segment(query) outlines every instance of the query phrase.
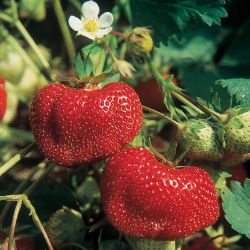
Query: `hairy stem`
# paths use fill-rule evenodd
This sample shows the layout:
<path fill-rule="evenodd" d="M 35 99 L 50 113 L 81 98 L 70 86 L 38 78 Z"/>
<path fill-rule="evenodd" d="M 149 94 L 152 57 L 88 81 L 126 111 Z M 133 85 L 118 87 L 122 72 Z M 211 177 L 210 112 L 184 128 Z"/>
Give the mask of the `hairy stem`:
<path fill-rule="evenodd" d="M 82 6 L 80 2 L 81 1 L 75 0 L 69 0 L 69 2 L 73 5 L 75 9 L 79 11 L 81 14 L 82 10 Z"/>
<path fill-rule="evenodd" d="M 192 103 L 184 97 L 178 93 L 170 89 L 171 95 L 173 96 L 184 104 L 188 106 L 192 109 L 197 113 L 201 115 L 205 113 L 204 112 L 198 108 Z M 152 74 L 155 78 L 159 84 L 161 88 L 165 83 L 165 81 L 164 79 L 152 63 L 151 60 L 151 59 L 148 55 L 146 58 L 147 61 Z"/>
<path fill-rule="evenodd" d="M 30 174 L 27 179 L 19 184 L 18 187 L 14 190 L 13 194 L 17 194 L 21 192 L 21 191 L 30 181 L 40 169 L 39 168 L 35 168 Z M 0 215 L 0 229 L 3 228 L 3 223 L 6 216 L 11 206 L 11 202 L 7 202 L 3 208 Z"/>
<path fill-rule="evenodd" d="M 12 221 L 9 234 L 8 249 L 8 250 L 12 250 L 12 248 L 14 240 L 14 235 L 17 221 L 18 217 L 22 204 L 22 199 L 19 199 L 18 201 L 15 209 L 14 212 L 12 219 Z"/>
<path fill-rule="evenodd" d="M 76 53 L 75 48 L 70 31 L 62 8 L 61 1 L 59 0 L 52 0 L 52 4 L 58 21 L 61 31 L 63 36 L 67 51 L 70 62 L 72 67 L 73 67 L 75 63 Z"/>
<path fill-rule="evenodd" d="M 22 150 L 3 165 L 0 168 L 0 176 L 1 176 L 10 169 L 16 165 L 14 164 L 16 164 L 22 159 L 35 148 L 35 143 L 31 143 L 33 144 L 30 144 Z"/>
<path fill-rule="evenodd" d="M 21 20 L 17 20 L 15 24 L 15 25 L 18 30 L 22 35 L 31 48 L 38 58 L 45 69 L 46 70 L 50 73 L 50 66 L 49 64 L 41 52 L 39 48 L 31 36 L 28 32 L 26 28 L 24 26 L 20 21 Z"/>
<path fill-rule="evenodd" d="M 34 207 L 29 200 L 26 194 L 18 194 L 16 195 L 12 195 L 0 196 L 0 201 L 18 201 L 21 199 L 27 209 L 30 210 L 30 215 L 31 215 L 34 222 L 43 235 L 44 238 L 48 246 L 49 250 L 54 250 L 54 249 L 41 222 L 38 216 Z"/>
<path fill-rule="evenodd" d="M 216 117 L 220 122 L 224 124 L 225 123 L 228 121 L 229 115 L 227 114 L 221 114 L 209 108 L 209 107 L 202 104 L 195 100 L 189 96 L 183 93 L 181 93 L 182 96 L 187 99 L 194 104 L 202 109 L 204 109 L 207 113 L 212 115 Z"/>
<path fill-rule="evenodd" d="M 184 124 L 183 126 L 182 124 L 177 122 L 171 118 L 160 112 L 149 107 L 142 105 L 143 109 L 144 110 L 154 114 L 166 120 L 172 124 L 172 125 L 176 127 L 180 130 L 184 128 Z"/>
<path fill-rule="evenodd" d="M 50 250 L 54 250 L 54 249 L 46 232 L 43 225 L 42 224 L 38 216 L 34 207 L 31 203 L 26 195 L 24 195 L 24 199 L 23 201 L 25 205 L 30 211 L 31 217 L 32 215 L 33 220 L 43 235 L 44 238 Z"/>

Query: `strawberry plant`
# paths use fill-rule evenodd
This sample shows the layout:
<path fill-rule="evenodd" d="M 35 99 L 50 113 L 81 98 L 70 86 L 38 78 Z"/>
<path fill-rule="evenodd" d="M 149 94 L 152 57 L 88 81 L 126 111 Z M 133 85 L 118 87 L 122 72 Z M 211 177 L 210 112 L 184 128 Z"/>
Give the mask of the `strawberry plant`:
<path fill-rule="evenodd" d="M 180 0 L 173 1 L 133 0 L 98 1 L 88 0 L 5 0 L 0 2 L 0 238 L 0 249 L 54 249 L 123 250 L 248 249 L 250 245 L 249 210 L 250 185 L 248 164 L 250 159 L 250 83 L 249 16 L 247 4 L 242 1 L 216 1 Z"/>

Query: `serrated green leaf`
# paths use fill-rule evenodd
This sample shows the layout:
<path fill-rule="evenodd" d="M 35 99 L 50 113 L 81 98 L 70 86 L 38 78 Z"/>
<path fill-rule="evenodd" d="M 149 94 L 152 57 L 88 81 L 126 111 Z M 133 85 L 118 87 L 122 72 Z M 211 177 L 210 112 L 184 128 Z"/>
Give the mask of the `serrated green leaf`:
<path fill-rule="evenodd" d="M 232 228 L 238 232 L 247 236 L 248 237 L 250 237 L 250 209 L 249 211 L 250 203 L 250 179 L 246 179 L 243 185 L 243 187 L 239 182 L 235 181 L 231 181 L 230 183 L 231 187 L 230 189 L 226 189 L 222 197 L 223 202 L 222 205 L 225 213 L 225 217 L 230 224 L 231 224 Z"/>
<path fill-rule="evenodd" d="M 250 104 L 250 79 L 240 78 L 236 78 L 232 79 L 222 79 L 215 82 L 225 88 L 226 88 L 230 96 L 235 96 L 237 103 L 241 104 L 246 105 Z"/>
<path fill-rule="evenodd" d="M 88 53 L 88 55 L 81 54 L 83 53 L 78 53 L 76 60 L 76 72 L 79 78 L 82 79 L 89 76 L 93 71 L 93 66 Z"/>
<path fill-rule="evenodd" d="M 202 22 L 210 26 L 215 25 L 220 25 L 221 22 L 221 18 L 227 17 L 227 13 L 223 6 L 225 4 L 224 0 L 209 1 L 207 0 L 195 0 L 197 1 L 190 0 L 168 1 L 164 1 L 160 0 L 156 1 L 148 0 L 131 0 L 132 17 L 133 25 L 136 26 L 146 26 L 152 28 L 154 31 L 154 35 L 156 43 L 159 44 L 160 41 L 167 45 L 168 40 L 171 36 L 176 35 L 180 36 L 183 31 L 189 26 L 189 29 L 192 24 L 194 19 L 197 22 Z"/>

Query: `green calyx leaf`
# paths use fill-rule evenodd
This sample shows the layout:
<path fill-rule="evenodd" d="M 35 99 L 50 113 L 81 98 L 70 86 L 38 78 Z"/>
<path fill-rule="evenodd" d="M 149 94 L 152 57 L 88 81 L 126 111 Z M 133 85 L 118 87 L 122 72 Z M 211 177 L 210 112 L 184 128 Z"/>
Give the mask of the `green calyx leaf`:
<path fill-rule="evenodd" d="M 171 92 L 179 93 L 183 90 L 182 89 L 175 85 L 173 81 L 174 75 L 170 75 L 169 77 L 165 79 L 161 78 L 161 79 L 160 83 L 162 92 L 164 97 L 164 99 L 163 101 L 166 107 L 169 111 L 171 115 L 171 117 L 175 117 L 175 118 L 179 119 L 179 117 L 183 117 L 183 118 L 187 119 L 187 118 L 184 112 L 180 109 L 175 106 Z"/>
<path fill-rule="evenodd" d="M 104 65 L 101 65 L 100 61 L 104 59 L 105 59 L 106 55 L 105 49 L 99 44 L 93 43 L 81 49 L 80 53 L 78 53 L 76 61 L 76 72 L 79 78 L 82 79 L 82 78 L 90 76 L 92 73 L 94 76 L 102 74 L 101 73 Z M 102 66 L 102 68 L 99 67 Z"/>
<path fill-rule="evenodd" d="M 223 202 L 222 205 L 225 213 L 225 217 L 230 224 L 231 224 L 232 228 L 238 232 L 247 236 L 248 237 L 250 237 L 250 224 L 248 223 L 242 223 L 245 222 L 249 222 L 250 220 L 250 209 L 249 211 L 250 203 L 250 179 L 246 179 L 243 185 L 243 187 L 239 182 L 235 181 L 231 181 L 230 184 L 230 189 L 226 189 L 222 197 Z"/>

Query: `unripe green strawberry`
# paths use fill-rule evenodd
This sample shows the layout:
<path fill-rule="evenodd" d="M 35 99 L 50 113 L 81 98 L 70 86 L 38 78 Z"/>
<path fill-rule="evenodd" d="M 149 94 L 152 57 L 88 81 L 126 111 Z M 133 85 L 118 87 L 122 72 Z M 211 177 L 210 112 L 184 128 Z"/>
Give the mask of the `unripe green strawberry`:
<path fill-rule="evenodd" d="M 181 140 L 180 145 L 186 149 L 187 151 L 186 157 L 190 159 L 199 160 L 213 161 L 217 161 L 221 159 L 223 155 L 223 148 L 222 143 L 218 135 L 219 129 L 212 124 L 205 120 L 191 120 L 186 123 L 186 128 L 184 132 Z"/>
<path fill-rule="evenodd" d="M 80 242 L 84 237 L 86 231 L 85 230 L 85 226 L 81 215 L 78 211 L 65 207 L 63 207 L 63 208 L 55 212 L 50 218 L 46 225 L 46 231 L 48 235 L 48 236 L 52 243 L 56 248 L 60 248 L 62 245 L 68 242 Z"/>
<path fill-rule="evenodd" d="M 5 79 L 14 83 L 17 83 L 20 79 L 25 65 L 23 59 L 18 53 L 11 45 L 6 42 L 0 44 L 0 75 L 4 77 Z"/>
<path fill-rule="evenodd" d="M 238 109 L 240 110 L 236 110 L 236 115 L 233 116 L 225 126 L 225 138 L 226 146 L 225 151 L 230 152 L 241 155 L 245 154 L 250 153 L 250 111 L 245 112 L 241 113 L 242 110 Z"/>
<path fill-rule="evenodd" d="M 171 249 L 169 248 L 172 244 L 174 250 L 174 242 L 168 241 L 157 241 L 149 239 L 139 238 L 130 237 L 126 237 L 127 240 L 129 244 L 132 249 L 133 250 L 162 250 Z"/>

